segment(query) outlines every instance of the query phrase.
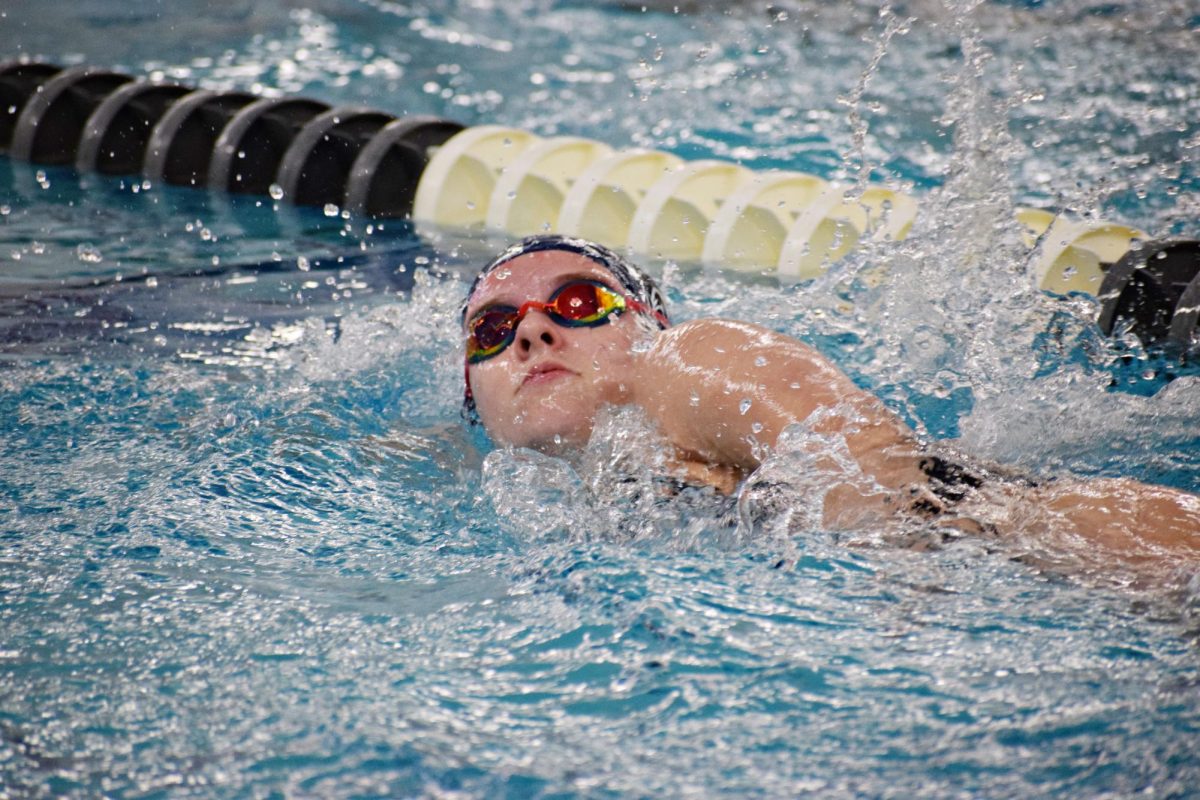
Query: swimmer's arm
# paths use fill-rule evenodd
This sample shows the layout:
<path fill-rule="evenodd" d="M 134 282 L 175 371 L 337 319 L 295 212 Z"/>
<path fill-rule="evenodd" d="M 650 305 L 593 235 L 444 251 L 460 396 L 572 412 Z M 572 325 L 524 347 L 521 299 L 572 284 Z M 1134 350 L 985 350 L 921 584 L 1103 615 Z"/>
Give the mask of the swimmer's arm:
<path fill-rule="evenodd" d="M 919 479 L 914 458 L 916 443 L 910 429 L 874 396 L 858 388 L 849 378 L 815 350 L 793 339 L 749 323 L 710 319 L 684 323 L 661 333 L 650 350 L 640 358 L 634 401 L 643 406 L 670 440 L 689 456 L 742 469 L 754 469 L 788 424 L 808 419 L 819 408 L 839 409 L 814 425 L 814 432 L 842 434 L 861 469 L 886 485 L 900 486 Z"/>

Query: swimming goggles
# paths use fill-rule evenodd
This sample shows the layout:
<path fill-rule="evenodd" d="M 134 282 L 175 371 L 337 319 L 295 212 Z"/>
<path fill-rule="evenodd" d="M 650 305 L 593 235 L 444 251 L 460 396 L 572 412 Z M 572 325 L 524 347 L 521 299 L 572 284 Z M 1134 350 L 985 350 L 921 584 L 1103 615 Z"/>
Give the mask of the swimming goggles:
<path fill-rule="evenodd" d="M 467 325 L 466 356 L 468 363 L 473 364 L 481 362 L 500 354 L 514 341 L 517 327 L 530 311 L 537 310 L 546 314 L 557 324 L 564 327 L 594 327 L 607 323 L 611 314 L 629 309 L 641 313 L 649 313 L 648 309 L 635 299 L 623 295 L 596 281 L 580 279 L 570 281 L 557 289 L 546 302 L 528 300 L 518 308 L 507 306 L 492 306 L 482 310 L 472 317 Z"/>

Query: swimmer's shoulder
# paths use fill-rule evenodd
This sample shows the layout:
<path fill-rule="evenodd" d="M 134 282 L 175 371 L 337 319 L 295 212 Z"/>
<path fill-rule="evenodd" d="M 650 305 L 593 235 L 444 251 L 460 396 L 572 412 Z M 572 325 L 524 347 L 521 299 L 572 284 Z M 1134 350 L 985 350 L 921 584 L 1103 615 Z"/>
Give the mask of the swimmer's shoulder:
<path fill-rule="evenodd" d="M 812 347 L 790 336 L 754 323 L 723 318 L 703 318 L 684 322 L 659 332 L 647 353 L 647 360 L 650 364 L 667 362 L 701 368 L 734 369 L 740 367 L 757 369 L 763 365 L 763 361 L 744 361 L 743 355 L 762 356 L 774 363 L 787 362 L 793 366 L 797 361 L 823 369 L 831 366 L 827 359 Z"/>

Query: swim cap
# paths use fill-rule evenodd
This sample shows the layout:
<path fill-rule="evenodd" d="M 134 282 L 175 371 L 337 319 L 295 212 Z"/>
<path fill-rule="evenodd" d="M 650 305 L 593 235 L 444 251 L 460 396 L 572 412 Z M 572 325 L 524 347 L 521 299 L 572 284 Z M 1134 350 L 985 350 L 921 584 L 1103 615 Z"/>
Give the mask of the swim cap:
<path fill-rule="evenodd" d="M 629 296 L 652 309 L 660 329 L 669 325 L 664 297 L 656 282 L 642 269 L 607 247 L 587 240 L 555 234 L 546 234 L 529 237 L 509 247 L 483 268 L 474 280 L 461 308 L 461 321 L 466 322 L 466 312 L 471 298 L 485 276 L 501 266 L 523 255 L 543 251 L 564 251 L 582 255 L 608 270 L 617 280 Z"/>
<path fill-rule="evenodd" d="M 564 251 L 582 255 L 610 272 L 629 296 L 652 310 L 654 320 L 661 330 L 670 325 L 663 294 L 654 279 L 639 267 L 607 247 L 587 240 L 555 234 L 530 236 L 511 246 L 482 268 L 474 280 L 463 302 L 460 317 L 464 325 L 470 300 L 484 277 L 503 265 L 523 255 L 543 251 Z M 479 422 L 465 367 L 464 378 L 465 387 L 462 415 L 471 425 Z"/>

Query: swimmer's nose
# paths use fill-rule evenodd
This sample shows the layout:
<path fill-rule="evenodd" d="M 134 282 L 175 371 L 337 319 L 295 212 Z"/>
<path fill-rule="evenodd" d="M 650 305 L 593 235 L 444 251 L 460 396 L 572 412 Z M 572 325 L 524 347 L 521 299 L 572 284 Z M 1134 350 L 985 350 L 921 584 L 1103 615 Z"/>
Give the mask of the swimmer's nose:
<path fill-rule="evenodd" d="M 562 330 L 544 313 L 538 310 L 532 310 L 525 317 L 518 326 L 514 345 L 520 357 L 527 357 L 544 348 L 555 349 L 563 343 Z"/>

